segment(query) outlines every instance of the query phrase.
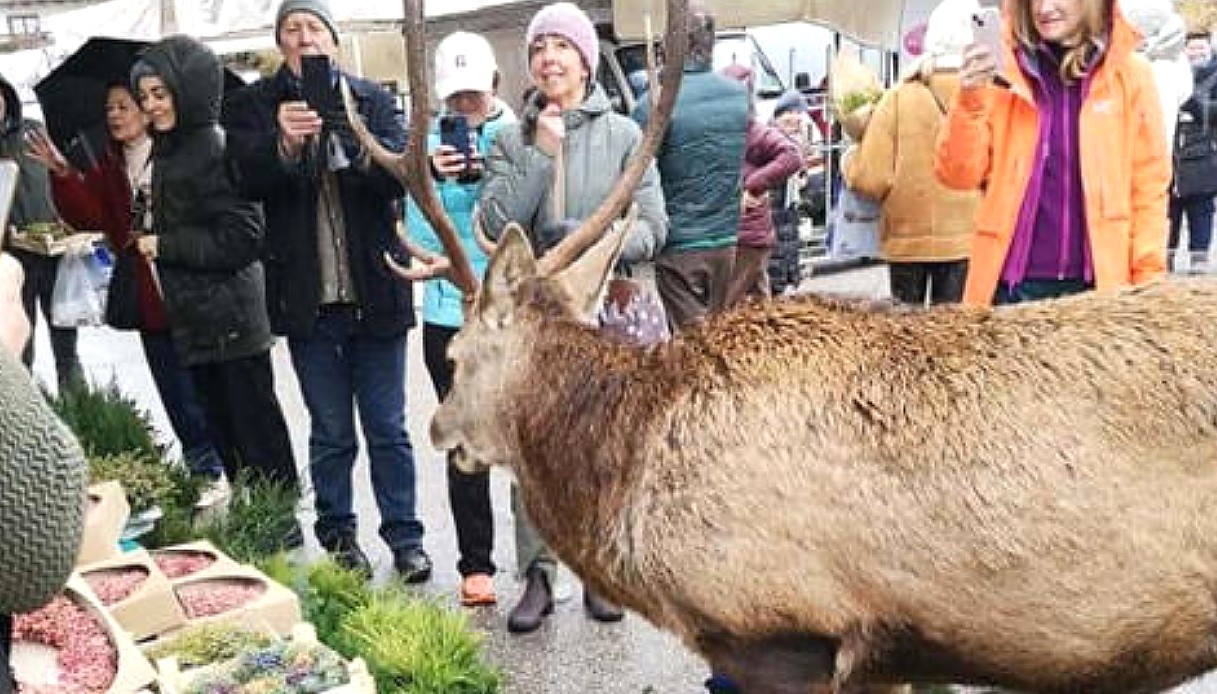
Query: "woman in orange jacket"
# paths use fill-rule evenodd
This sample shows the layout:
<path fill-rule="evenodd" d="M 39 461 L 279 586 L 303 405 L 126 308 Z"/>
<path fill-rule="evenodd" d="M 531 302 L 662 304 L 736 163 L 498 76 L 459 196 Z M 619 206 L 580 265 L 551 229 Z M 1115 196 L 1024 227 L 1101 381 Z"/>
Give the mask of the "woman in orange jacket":
<path fill-rule="evenodd" d="M 965 49 L 960 88 L 940 134 L 935 161 L 936 174 L 945 185 L 963 190 L 984 186 L 986 191 L 976 215 L 971 262 L 963 300 L 968 304 L 1013 303 L 1145 282 L 1165 272 L 1166 206 L 1171 164 L 1163 141 L 1160 107 L 1149 64 L 1133 53 L 1139 38 L 1111 0 L 1024 0 L 1005 3 L 1003 59 L 1005 70 L 998 70 L 998 57 L 987 45 L 975 44 Z"/>

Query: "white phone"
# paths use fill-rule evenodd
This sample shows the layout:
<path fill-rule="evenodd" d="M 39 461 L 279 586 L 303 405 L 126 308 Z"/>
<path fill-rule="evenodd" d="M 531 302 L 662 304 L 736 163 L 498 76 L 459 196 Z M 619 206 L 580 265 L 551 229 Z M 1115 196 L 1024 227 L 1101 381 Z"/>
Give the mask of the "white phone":
<path fill-rule="evenodd" d="M 1003 43 L 1001 10 L 997 7 L 984 7 L 977 13 L 973 14 L 972 23 L 974 42 L 988 46 L 995 60 L 997 76 L 994 80 L 1001 84 L 1005 84 L 1006 80 L 1002 75 L 1005 69 L 1004 60 L 1005 56 Z"/>

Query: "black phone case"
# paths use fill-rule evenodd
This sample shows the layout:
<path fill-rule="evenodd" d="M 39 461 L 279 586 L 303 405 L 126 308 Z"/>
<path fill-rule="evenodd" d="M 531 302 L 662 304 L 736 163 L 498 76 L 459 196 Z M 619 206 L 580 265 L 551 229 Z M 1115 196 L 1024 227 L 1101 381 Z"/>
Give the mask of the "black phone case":
<path fill-rule="evenodd" d="M 324 117 L 328 114 L 334 113 L 337 105 L 337 95 L 331 80 L 331 73 L 329 59 L 324 56 L 301 56 L 301 83 L 302 97 L 312 109 Z"/>

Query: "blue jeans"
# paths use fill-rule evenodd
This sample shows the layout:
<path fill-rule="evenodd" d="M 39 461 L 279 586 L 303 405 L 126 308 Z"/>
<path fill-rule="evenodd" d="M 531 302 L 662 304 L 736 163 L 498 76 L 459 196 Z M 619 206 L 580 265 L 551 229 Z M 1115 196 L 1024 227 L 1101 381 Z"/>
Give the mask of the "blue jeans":
<path fill-rule="evenodd" d="M 394 552 L 421 546 L 424 528 L 416 516 L 415 466 L 412 448 L 405 425 L 405 400 L 406 336 L 372 337 L 361 334 L 352 311 L 324 307 L 309 338 L 289 338 L 290 354 L 311 419 L 309 446 L 310 468 L 318 517 L 315 528 L 318 541 L 328 549 L 340 538 L 355 537 L 356 519 L 353 509 L 352 471 L 358 447 L 354 425 L 354 405 L 358 406 L 361 428 L 367 445 L 373 491 L 381 516 L 380 535 Z"/>
<path fill-rule="evenodd" d="M 183 458 L 192 473 L 213 478 L 219 478 L 224 472 L 223 462 L 213 443 L 213 433 L 198 398 L 192 373 L 181 363 L 169 331 L 139 331 L 145 356 L 163 406 L 169 418 L 171 426 L 181 445 Z"/>

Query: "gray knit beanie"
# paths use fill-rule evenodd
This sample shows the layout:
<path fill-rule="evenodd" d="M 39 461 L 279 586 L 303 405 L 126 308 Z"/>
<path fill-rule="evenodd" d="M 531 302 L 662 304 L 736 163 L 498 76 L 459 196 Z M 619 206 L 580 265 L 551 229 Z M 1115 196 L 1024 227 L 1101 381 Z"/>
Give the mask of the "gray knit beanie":
<path fill-rule="evenodd" d="M 281 26 L 288 15 L 294 12 L 307 12 L 316 16 L 324 23 L 331 33 L 336 46 L 339 42 L 338 31 L 328 4 L 325 0 L 283 0 L 276 13 L 275 30 L 275 39 L 277 44 Z"/>

